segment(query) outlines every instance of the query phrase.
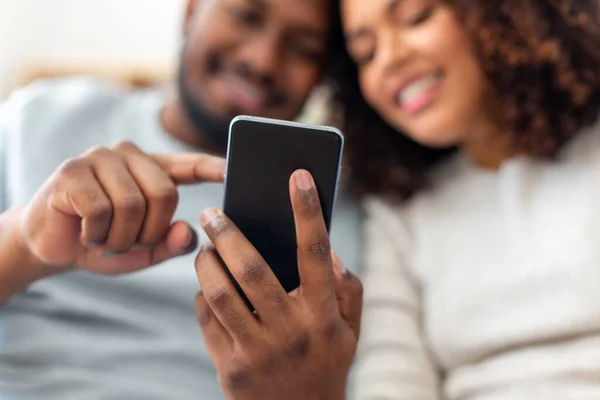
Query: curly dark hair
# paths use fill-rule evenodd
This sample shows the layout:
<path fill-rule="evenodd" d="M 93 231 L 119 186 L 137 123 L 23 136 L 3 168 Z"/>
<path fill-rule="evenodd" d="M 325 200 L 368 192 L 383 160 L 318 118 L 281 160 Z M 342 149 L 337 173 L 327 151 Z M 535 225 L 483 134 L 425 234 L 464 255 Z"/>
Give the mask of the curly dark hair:
<path fill-rule="evenodd" d="M 596 121 L 600 110 L 600 39 L 599 2 L 595 0 L 511 0 L 500 2 L 485 0 L 445 0 L 450 3 L 465 26 L 477 50 L 480 61 L 498 101 L 499 119 L 512 136 L 511 141 L 515 151 L 537 157 L 554 157 L 564 144 L 582 129 Z M 425 185 L 427 172 L 435 165 L 456 149 L 441 150 L 424 147 L 411 140 L 386 124 L 366 102 L 359 89 L 356 67 L 346 51 L 340 33 L 337 38 L 335 67 L 330 78 L 337 121 L 333 123 L 342 127 L 347 140 L 346 161 L 352 187 L 359 194 L 385 194 L 406 199 Z"/>

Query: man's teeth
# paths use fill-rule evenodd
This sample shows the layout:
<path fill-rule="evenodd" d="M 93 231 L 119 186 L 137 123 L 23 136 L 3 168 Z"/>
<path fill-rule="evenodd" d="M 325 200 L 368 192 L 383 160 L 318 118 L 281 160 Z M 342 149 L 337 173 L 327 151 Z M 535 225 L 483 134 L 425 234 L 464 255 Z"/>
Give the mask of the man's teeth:
<path fill-rule="evenodd" d="M 234 78 L 233 81 L 237 86 L 239 90 L 243 92 L 247 96 L 254 99 L 259 102 L 263 102 L 266 97 L 264 91 L 251 84 L 248 83 L 241 79 Z"/>
<path fill-rule="evenodd" d="M 402 105 L 410 102 L 417 97 L 427 90 L 434 86 L 438 81 L 438 77 L 434 74 L 430 74 L 413 82 L 400 92 L 397 100 L 398 104 Z"/>

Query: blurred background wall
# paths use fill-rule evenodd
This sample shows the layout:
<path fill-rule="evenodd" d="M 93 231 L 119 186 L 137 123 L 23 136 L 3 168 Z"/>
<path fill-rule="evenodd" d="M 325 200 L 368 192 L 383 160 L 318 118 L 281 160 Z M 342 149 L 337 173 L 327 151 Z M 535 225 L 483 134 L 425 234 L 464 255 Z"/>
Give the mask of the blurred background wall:
<path fill-rule="evenodd" d="M 97 75 L 127 84 L 142 86 L 170 78 L 179 51 L 184 0 L 0 0 L 0 100 L 5 99 L 11 90 L 39 77 L 80 74 Z"/>
<path fill-rule="evenodd" d="M 182 0 L 0 0 L 0 101 L 5 100 L 11 91 L 39 78 L 78 75 L 98 76 L 127 86 L 138 87 L 156 86 L 170 81 L 176 69 L 181 42 L 183 17 L 186 1 Z M 300 119 L 311 122 L 326 122 L 326 94 L 318 91 L 308 104 Z"/>

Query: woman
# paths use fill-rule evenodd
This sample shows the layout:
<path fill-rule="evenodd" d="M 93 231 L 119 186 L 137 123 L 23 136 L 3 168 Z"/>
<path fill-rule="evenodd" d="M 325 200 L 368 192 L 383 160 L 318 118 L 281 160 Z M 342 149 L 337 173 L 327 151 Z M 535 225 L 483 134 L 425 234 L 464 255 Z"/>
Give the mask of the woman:
<path fill-rule="evenodd" d="M 342 0 L 342 17 L 348 52 L 355 64 L 348 62 L 338 75 L 337 98 L 344 111 L 343 125 L 348 141 L 352 181 L 361 193 L 385 195 L 397 201 L 369 200 L 368 266 L 363 279 L 365 290 L 359 371 L 359 398 L 430 399 L 600 399 L 600 216 L 597 211 L 600 198 L 600 37 L 597 1 L 540 0 L 497 2 L 478 0 Z"/>
<path fill-rule="evenodd" d="M 600 200 L 600 128 L 596 123 L 600 109 L 600 59 L 598 7 L 595 1 L 538 0 L 499 2 L 467 0 L 343 0 L 341 13 L 349 56 L 337 75 L 336 95 L 348 144 L 349 173 L 359 193 L 369 196 L 368 264 L 364 278 L 365 300 L 358 368 L 358 397 L 366 399 L 595 399 L 600 398 L 600 252 L 600 217 L 595 211 Z M 237 356 L 209 345 L 230 371 L 259 360 L 278 360 L 274 369 L 243 369 L 242 379 L 232 380 L 257 398 L 342 398 L 340 385 L 349 363 L 323 363 L 328 356 L 354 351 L 352 343 L 327 348 L 311 328 L 308 343 L 317 340 L 319 351 L 292 358 L 273 338 L 235 347 L 245 355 L 240 363 Z M 343 331 L 356 320 L 340 306 Z M 289 388 L 312 387 L 311 396 Z M 201 298 L 202 321 L 210 308 Z M 297 315 L 296 322 L 304 326 L 305 315 Z M 267 379 L 269 371 L 278 373 L 277 379 Z M 309 367 L 314 360 L 319 360 L 313 373 Z M 214 333 L 209 336 L 214 343 L 220 335 Z M 337 290 L 349 298 L 349 291 Z"/>

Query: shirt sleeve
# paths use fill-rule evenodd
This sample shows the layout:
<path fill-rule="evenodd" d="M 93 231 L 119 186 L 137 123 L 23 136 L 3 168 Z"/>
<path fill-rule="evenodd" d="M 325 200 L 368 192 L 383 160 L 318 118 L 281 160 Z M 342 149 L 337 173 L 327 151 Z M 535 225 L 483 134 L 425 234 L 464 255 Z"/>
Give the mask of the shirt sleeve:
<path fill-rule="evenodd" d="M 392 208 L 379 201 L 367 202 L 365 270 L 363 274 L 364 296 L 363 320 L 359 348 L 355 370 L 355 398 L 359 400 L 440 400 L 440 378 L 436 367 L 430 355 L 422 333 L 422 306 L 419 286 L 409 270 L 409 260 L 410 242 L 407 230 L 403 228 L 398 215 Z"/>
<path fill-rule="evenodd" d="M 6 103 L 0 103 L 0 212 L 4 212 L 8 207 L 8 201 L 7 197 L 8 187 L 7 189 L 8 184 L 7 180 L 8 168 L 7 164 L 8 140 L 7 116 L 8 112 Z"/>

